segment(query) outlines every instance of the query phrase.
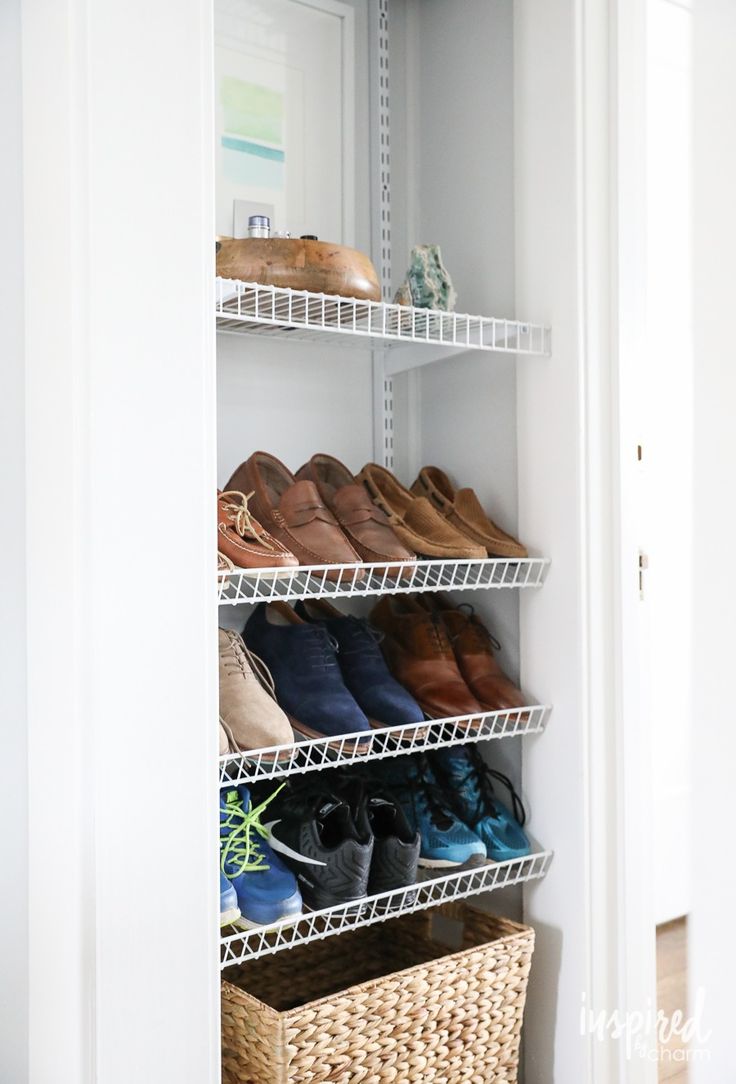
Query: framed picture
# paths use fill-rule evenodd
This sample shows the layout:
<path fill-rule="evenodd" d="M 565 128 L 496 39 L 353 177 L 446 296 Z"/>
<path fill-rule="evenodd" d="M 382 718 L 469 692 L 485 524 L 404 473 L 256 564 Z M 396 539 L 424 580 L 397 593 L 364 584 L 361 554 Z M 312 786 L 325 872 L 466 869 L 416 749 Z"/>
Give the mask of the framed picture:
<path fill-rule="evenodd" d="M 215 5 L 216 219 L 217 234 L 245 237 L 248 214 L 262 213 L 270 216 L 273 230 L 289 231 L 292 235 L 313 234 L 324 240 L 350 245 L 354 243 L 355 64 L 353 7 L 338 0 L 217 0 Z"/>

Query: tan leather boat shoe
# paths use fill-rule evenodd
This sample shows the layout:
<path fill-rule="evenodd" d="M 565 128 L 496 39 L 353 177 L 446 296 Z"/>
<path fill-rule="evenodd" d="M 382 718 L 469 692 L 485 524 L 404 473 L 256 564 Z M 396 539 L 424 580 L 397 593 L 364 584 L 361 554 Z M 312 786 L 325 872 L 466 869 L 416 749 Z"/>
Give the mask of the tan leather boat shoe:
<path fill-rule="evenodd" d="M 290 569 L 298 566 L 297 558 L 286 548 L 265 530 L 251 514 L 249 508 L 249 496 L 237 490 L 228 490 L 224 492 L 218 491 L 218 571 L 233 571 L 237 568 L 257 572 L 265 568 Z"/>

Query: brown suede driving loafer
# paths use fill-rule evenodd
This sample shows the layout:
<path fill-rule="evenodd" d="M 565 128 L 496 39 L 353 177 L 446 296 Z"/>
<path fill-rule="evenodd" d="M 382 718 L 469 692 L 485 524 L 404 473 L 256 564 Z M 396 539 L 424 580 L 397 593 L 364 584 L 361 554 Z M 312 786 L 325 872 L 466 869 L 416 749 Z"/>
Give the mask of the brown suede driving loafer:
<path fill-rule="evenodd" d="M 490 556 L 516 558 L 528 557 L 528 551 L 522 544 L 492 521 L 484 511 L 474 491 L 468 487 L 456 490 L 445 472 L 435 466 L 425 466 L 420 472 L 410 491 L 418 497 L 424 497 L 459 531 L 466 537 L 482 545 Z"/>
<path fill-rule="evenodd" d="M 370 462 L 363 468 L 358 477 L 368 491 L 372 499 L 385 514 L 391 527 L 402 542 L 417 553 L 424 556 L 451 559 L 484 559 L 487 555 L 486 548 L 463 534 L 437 511 L 425 497 L 417 497 L 402 485 L 388 469 Z"/>
<path fill-rule="evenodd" d="M 317 486 L 321 497 L 362 559 L 368 562 L 414 562 L 417 555 L 401 541 L 392 528 L 386 515 L 371 499 L 370 495 L 343 463 L 328 454 L 315 454 L 297 473 L 297 479 L 309 480 Z"/>
<path fill-rule="evenodd" d="M 426 714 L 432 718 L 446 718 L 458 716 L 481 716 L 484 710 L 469 688 L 460 671 L 444 624 L 410 597 L 385 595 L 372 610 L 369 618 L 371 625 L 385 634 L 381 646 L 390 669 L 399 682 L 408 690 Z"/>
<path fill-rule="evenodd" d="M 308 480 L 297 480 L 283 463 L 273 456 L 259 450 L 237 468 L 226 487 L 251 493 L 250 504 L 257 519 L 279 542 L 295 555 L 301 565 L 337 564 L 354 564 L 360 562 L 360 557 L 347 539 L 333 515 L 325 505 L 315 484 Z M 340 577 L 339 569 L 327 574 L 330 580 Z"/>

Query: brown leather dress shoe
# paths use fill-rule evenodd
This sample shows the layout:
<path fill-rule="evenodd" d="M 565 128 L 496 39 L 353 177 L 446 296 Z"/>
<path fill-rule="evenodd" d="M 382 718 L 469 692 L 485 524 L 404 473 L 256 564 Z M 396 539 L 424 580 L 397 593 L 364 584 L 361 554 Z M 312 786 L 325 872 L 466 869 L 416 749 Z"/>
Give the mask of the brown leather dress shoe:
<path fill-rule="evenodd" d="M 368 562 L 385 562 L 390 561 L 411 562 L 416 560 L 416 554 L 401 542 L 393 530 L 386 515 L 371 499 L 367 491 L 340 461 L 326 454 L 316 454 L 297 472 L 296 479 L 305 479 L 315 483 L 325 504 L 333 514 L 361 558 Z"/>
<path fill-rule="evenodd" d="M 374 463 L 368 463 L 357 476 L 380 509 L 384 512 L 395 533 L 406 546 L 425 556 L 452 559 L 486 559 L 487 552 L 484 546 L 468 538 L 436 511 L 425 497 L 416 497 L 400 483 L 390 471 Z"/>
<path fill-rule="evenodd" d="M 290 569 L 298 566 L 297 558 L 261 526 L 250 514 L 247 495 L 239 491 L 229 490 L 223 492 L 218 490 L 217 502 L 218 520 L 218 571 L 246 570 L 256 573 L 263 569 Z"/>
<path fill-rule="evenodd" d="M 384 596 L 369 615 L 371 624 L 385 634 L 382 646 L 387 662 L 394 675 L 414 697 L 424 712 L 431 718 L 481 715 L 483 709 L 468 687 L 458 667 L 452 647 L 443 623 L 412 599 L 400 596 Z"/>
<path fill-rule="evenodd" d="M 417 497 L 426 497 L 449 522 L 466 537 L 484 546 L 490 556 L 520 558 L 528 556 L 528 551 L 520 542 L 504 531 L 486 515 L 474 491 L 469 488 L 455 490 L 446 473 L 434 466 L 425 466 L 420 472 L 411 490 Z"/>
<path fill-rule="evenodd" d="M 516 709 L 527 705 L 527 701 L 523 694 L 504 673 L 494 656 L 493 648 L 500 646 L 470 607 L 455 608 L 449 600 L 438 594 L 419 596 L 418 601 L 424 610 L 442 622 L 452 646 L 459 670 L 468 686 L 485 711 L 500 711 Z"/>
<path fill-rule="evenodd" d="M 301 565 L 330 564 L 354 564 L 360 562 L 360 558 L 340 528 L 333 515 L 324 504 L 315 483 L 307 480 L 298 481 L 279 459 L 264 452 L 256 452 L 237 469 L 228 483 L 228 489 L 237 489 L 252 493 L 250 503 L 256 517 L 276 539 L 296 556 Z M 328 573 L 328 578 L 333 579 L 339 576 L 338 570 Z"/>

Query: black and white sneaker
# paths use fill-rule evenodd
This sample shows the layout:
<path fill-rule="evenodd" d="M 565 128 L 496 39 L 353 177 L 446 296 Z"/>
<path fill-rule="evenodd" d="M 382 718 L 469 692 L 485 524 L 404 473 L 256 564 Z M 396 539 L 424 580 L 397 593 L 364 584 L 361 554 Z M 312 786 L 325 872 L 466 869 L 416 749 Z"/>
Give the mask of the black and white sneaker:
<path fill-rule="evenodd" d="M 304 903 L 315 910 L 364 899 L 367 894 L 373 847 L 373 836 L 357 827 L 349 803 L 336 795 L 319 779 L 307 779 L 302 782 L 290 782 L 281 792 L 269 808 L 269 821 L 265 825 L 270 845 L 296 875 Z"/>
<path fill-rule="evenodd" d="M 379 780 L 369 774 L 355 776 L 345 772 L 339 778 L 339 792 L 350 804 L 353 816 L 361 836 L 372 836 L 374 841 L 368 889 L 370 895 L 400 890 L 416 883 L 421 840 L 419 833 L 411 828 L 398 800 Z M 413 902 L 413 896 L 402 901 L 403 904 Z"/>

